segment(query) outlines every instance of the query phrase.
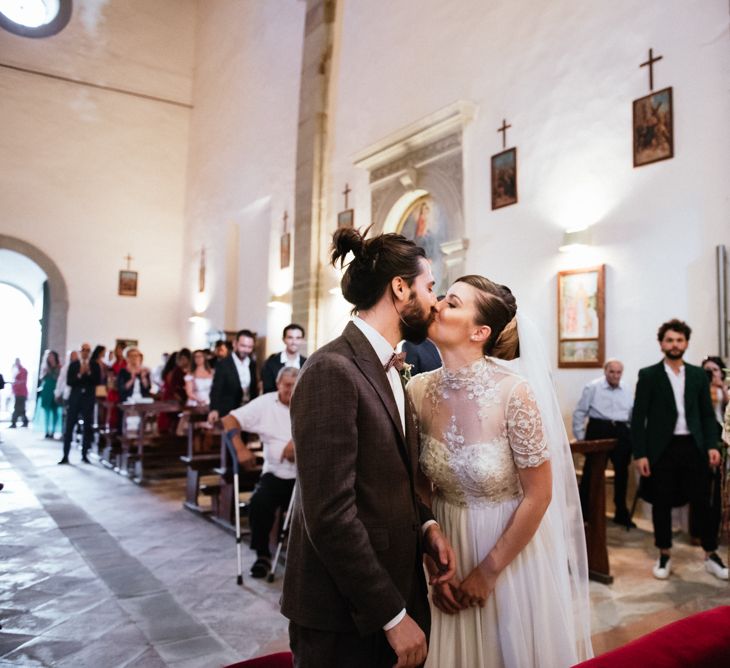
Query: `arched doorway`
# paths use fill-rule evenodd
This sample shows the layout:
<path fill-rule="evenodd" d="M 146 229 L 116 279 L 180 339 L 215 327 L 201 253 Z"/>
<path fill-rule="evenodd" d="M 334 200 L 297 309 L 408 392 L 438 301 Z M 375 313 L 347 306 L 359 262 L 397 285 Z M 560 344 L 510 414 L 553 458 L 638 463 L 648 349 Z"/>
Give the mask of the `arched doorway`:
<path fill-rule="evenodd" d="M 46 276 L 46 285 L 44 299 L 44 311 L 41 318 L 42 322 L 42 343 L 43 347 L 57 350 L 63 357 L 65 353 L 67 342 L 67 323 L 69 303 L 66 283 L 57 265 L 45 252 L 33 245 L 18 238 L 0 234 L 0 250 L 8 250 L 25 257 L 39 267 Z M 1 280 L 12 285 L 18 286 L 18 281 L 6 278 Z"/>

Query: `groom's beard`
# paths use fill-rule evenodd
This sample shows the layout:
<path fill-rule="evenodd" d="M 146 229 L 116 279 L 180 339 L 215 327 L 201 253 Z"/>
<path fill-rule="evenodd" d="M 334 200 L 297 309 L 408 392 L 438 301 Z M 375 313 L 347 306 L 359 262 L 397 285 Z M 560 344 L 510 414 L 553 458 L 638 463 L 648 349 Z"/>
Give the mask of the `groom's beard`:
<path fill-rule="evenodd" d="M 434 318 L 434 314 L 431 309 L 425 316 L 420 306 L 415 295 L 413 295 L 400 314 L 400 329 L 401 337 L 405 340 L 412 343 L 417 344 L 423 343 L 426 339 L 428 334 L 428 329 Z"/>

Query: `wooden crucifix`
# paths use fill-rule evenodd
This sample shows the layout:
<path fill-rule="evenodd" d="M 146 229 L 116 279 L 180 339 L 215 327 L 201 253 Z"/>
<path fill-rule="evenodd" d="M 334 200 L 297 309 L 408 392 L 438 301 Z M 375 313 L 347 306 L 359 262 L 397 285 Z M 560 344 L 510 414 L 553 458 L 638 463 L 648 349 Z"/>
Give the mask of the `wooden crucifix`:
<path fill-rule="evenodd" d="M 348 204 L 349 193 L 352 192 L 351 188 L 350 188 L 348 183 L 346 183 L 345 189 L 342 194 L 343 194 L 345 199 L 344 208 L 345 210 L 349 209 Z"/>
<path fill-rule="evenodd" d="M 652 47 L 649 50 L 649 58 L 645 63 L 640 64 L 640 68 L 648 67 L 649 75 L 649 91 L 652 92 L 654 87 L 653 84 L 653 64 L 664 58 L 662 56 L 654 57 Z"/>
<path fill-rule="evenodd" d="M 133 257 L 128 253 L 129 254 L 122 259 L 125 259 L 127 263 L 127 266 L 126 268 L 129 272 L 131 262 L 133 259 Z"/>
<path fill-rule="evenodd" d="M 507 124 L 505 119 L 503 119 L 503 122 L 502 127 L 498 128 L 497 131 L 498 133 L 502 133 L 503 145 L 503 149 L 506 148 L 506 135 L 507 129 L 511 128 L 511 124 Z"/>
<path fill-rule="evenodd" d="M 206 272 L 206 250 L 204 245 L 201 246 L 200 257 L 199 271 L 198 280 L 198 287 L 199 293 L 205 292 Z"/>
<path fill-rule="evenodd" d="M 289 267 L 291 259 L 291 236 L 288 230 L 288 211 L 285 211 L 283 216 L 284 230 L 280 240 L 280 267 L 283 269 Z"/>

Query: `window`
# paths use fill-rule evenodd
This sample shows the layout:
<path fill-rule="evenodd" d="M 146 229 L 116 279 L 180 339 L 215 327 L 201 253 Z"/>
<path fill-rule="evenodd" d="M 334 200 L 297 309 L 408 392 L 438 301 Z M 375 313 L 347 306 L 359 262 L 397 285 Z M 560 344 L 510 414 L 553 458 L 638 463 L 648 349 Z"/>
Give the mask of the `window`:
<path fill-rule="evenodd" d="M 20 36 L 33 37 L 46 37 L 56 34 L 66 26 L 71 16 L 72 0 L 0 0 L 0 27 Z"/>

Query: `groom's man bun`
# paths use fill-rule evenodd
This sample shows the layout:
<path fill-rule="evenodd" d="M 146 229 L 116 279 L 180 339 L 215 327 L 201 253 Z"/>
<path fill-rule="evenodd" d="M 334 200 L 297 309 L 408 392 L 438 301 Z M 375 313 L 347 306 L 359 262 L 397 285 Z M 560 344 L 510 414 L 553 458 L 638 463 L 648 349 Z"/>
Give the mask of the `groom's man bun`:
<path fill-rule="evenodd" d="M 341 288 L 344 298 L 353 305 L 353 312 L 369 310 L 378 302 L 385 292 L 393 278 L 402 277 L 410 287 L 414 280 L 421 272 L 420 258 L 426 259 L 425 251 L 413 242 L 398 234 L 388 233 L 366 239 L 370 226 L 363 232 L 350 228 L 341 228 L 334 232 L 331 253 L 331 263 L 336 267 L 339 260 L 340 267 L 344 267 L 347 255 L 352 252 L 353 258 L 348 264 L 341 282 Z"/>

